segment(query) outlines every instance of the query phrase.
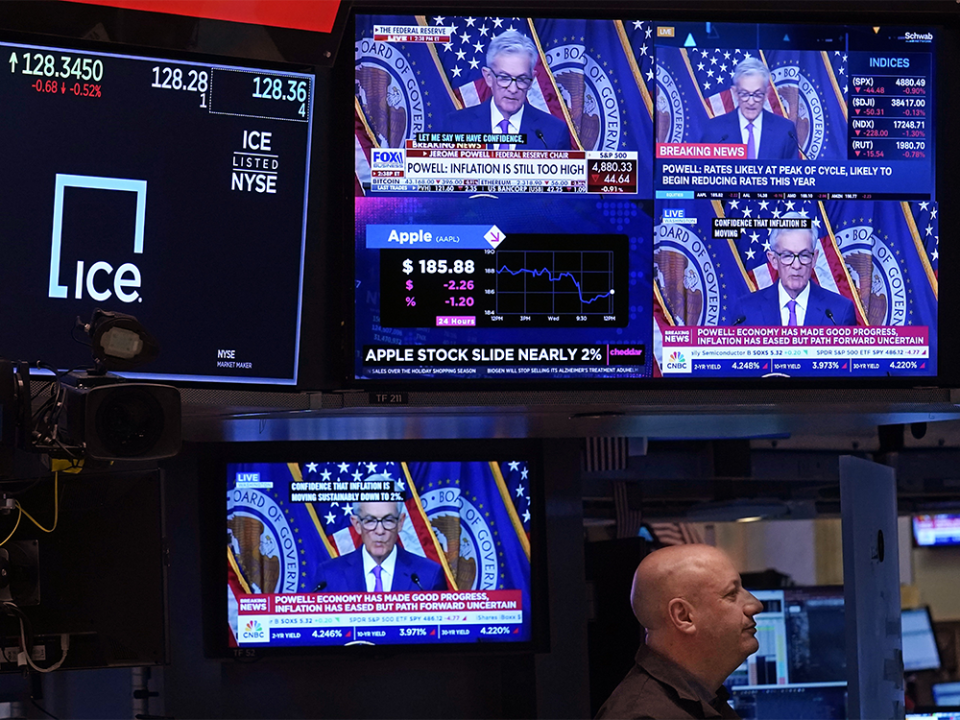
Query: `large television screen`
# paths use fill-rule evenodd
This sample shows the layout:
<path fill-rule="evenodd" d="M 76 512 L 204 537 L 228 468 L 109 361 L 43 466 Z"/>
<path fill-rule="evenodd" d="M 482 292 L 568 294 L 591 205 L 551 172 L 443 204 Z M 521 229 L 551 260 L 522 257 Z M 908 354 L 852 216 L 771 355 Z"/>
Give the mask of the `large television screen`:
<path fill-rule="evenodd" d="M 91 353 L 71 338 L 77 318 L 88 323 L 95 308 L 135 315 L 160 344 L 160 357 L 129 377 L 184 381 L 296 385 L 315 78 L 301 67 L 260 65 L 83 43 L 0 39 L 2 124 L 6 144 L 0 188 L 5 214 L 0 252 L 0 306 L 7 308 L 0 329 L 0 356 L 33 362 L 39 360 L 62 369 L 91 365 Z"/>
<path fill-rule="evenodd" d="M 859 23 L 831 22 L 794 12 L 790 23 L 708 13 L 645 17 L 642 12 L 603 17 L 599 7 L 577 17 L 451 15 L 448 11 L 401 15 L 358 12 L 354 19 L 354 334 L 349 381 L 478 380 L 754 379 L 765 376 L 851 379 L 937 377 L 940 207 L 936 171 L 943 68 L 937 66 L 946 31 L 935 24 L 888 25 L 861 11 Z"/>
<path fill-rule="evenodd" d="M 314 444 L 307 450 L 290 448 L 282 461 L 276 451 L 254 460 L 255 453 L 224 453 L 223 469 L 226 492 L 221 509 L 227 546 L 218 554 L 226 595 L 217 592 L 226 633 L 219 652 L 265 651 L 351 646 L 465 646 L 528 649 L 534 646 L 535 630 L 544 619 L 545 606 L 535 589 L 537 557 L 544 551 L 537 542 L 540 483 L 536 459 L 528 446 L 485 443 L 483 448 L 465 443 L 443 449 L 427 444 L 359 449 L 340 443 L 333 451 Z"/>

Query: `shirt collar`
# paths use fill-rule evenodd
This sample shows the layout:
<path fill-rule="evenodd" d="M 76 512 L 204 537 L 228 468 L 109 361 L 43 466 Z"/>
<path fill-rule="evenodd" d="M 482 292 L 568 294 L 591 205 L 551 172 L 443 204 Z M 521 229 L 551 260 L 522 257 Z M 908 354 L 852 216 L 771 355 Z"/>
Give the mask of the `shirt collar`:
<path fill-rule="evenodd" d="M 748 123 L 753 122 L 753 127 L 754 131 L 762 131 L 763 110 L 753 121 L 747 120 L 738 107 L 737 115 L 738 115 L 741 132 L 745 131 Z"/>
<path fill-rule="evenodd" d="M 491 111 L 491 128 L 499 129 L 500 122 L 505 119 L 503 114 L 496 105 L 491 97 L 490 105 Z M 525 104 L 525 102 L 509 119 L 511 133 L 518 133 L 522 121 L 522 117 Z"/>
<path fill-rule="evenodd" d="M 694 675 L 672 661 L 645 645 L 641 645 L 636 656 L 636 663 L 642 667 L 651 677 L 674 688 L 681 699 L 698 702 L 710 707 L 717 712 L 718 701 L 725 703 L 729 695 L 723 686 L 716 690 L 711 690 L 705 687 Z"/>
<path fill-rule="evenodd" d="M 387 579 L 390 579 L 389 586 L 392 590 L 392 579 L 394 576 L 395 567 L 398 554 L 396 544 L 388 555 L 381 564 L 382 571 L 381 578 L 386 592 L 388 585 Z M 361 550 L 363 562 L 365 578 L 371 574 L 373 567 L 377 564 L 367 550 L 365 546 L 361 546 Z"/>
<path fill-rule="evenodd" d="M 798 294 L 796 298 L 791 298 L 779 280 L 777 284 L 778 288 L 779 307 L 784 308 L 791 299 L 795 299 L 797 305 L 805 310 L 808 306 L 810 291 L 810 282 L 809 280 L 803 290 Z"/>

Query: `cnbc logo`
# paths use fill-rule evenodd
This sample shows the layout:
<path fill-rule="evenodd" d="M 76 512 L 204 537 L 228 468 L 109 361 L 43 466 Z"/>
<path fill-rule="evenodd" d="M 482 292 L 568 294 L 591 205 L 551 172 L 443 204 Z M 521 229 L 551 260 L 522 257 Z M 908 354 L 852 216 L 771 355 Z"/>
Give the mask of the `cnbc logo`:
<path fill-rule="evenodd" d="M 266 633 L 260 621 L 255 619 L 250 620 L 242 627 L 240 640 L 250 642 L 263 641 L 267 641 Z"/>
<path fill-rule="evenodd" d="M 680 350 L 674 350 L 666 359 L 664 366 L 664 370 L 670 372 L 683 372 L 687 373 L 691 372 L 691 368 L 689 360 Z"/>

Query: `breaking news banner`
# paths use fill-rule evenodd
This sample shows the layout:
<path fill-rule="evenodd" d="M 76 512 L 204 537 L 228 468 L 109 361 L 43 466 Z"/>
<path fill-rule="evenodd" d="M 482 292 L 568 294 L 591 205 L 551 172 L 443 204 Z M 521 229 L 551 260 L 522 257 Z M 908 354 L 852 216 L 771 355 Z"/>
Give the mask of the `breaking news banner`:
<path fill-rule="evenodd" d="M 904 200 L 930 200 L 934 192 L 933 155 L 933 105 L 930 53 L 898 53 L 902 63 L 895 68 L 876 63 L 870 52 L 775 50 L 759 48 L 687 48 L 656 46 L 656 189 L 659 194 L 672 191 L 798 191 L 871 195 L 877 200 L 888 194 Z M 733 85 L 733 75 L 740 63 L 759 61 L 770 74 L 762 104 L 763 128 L 759 146 L 749 156 L 747 140 L 737 128 L 738 101 Z M 906 187 L 916 195 L 903 195 Z"/>
<path fill-rule="evenodd" d="M 648 150 L 653 138 L 652 102 L 647 85 L 653 78 L 648 23 L 638 21 L 436 16 L 357 16 L 355 50 L 355 108 L 356 189 L 357 195 L 420 192 L 539 192 L 616 193 L 650 195 L 652 178 Z M 522 94 L 519 126 L 501 132 L 491 124 L 492 82 L 485 74 L 491 40 L 506 32 L 518 33 L 528 40 L 537 57 Z"/>
<path fill-rule="evenodd" d="M 790 200 L 731 200 L 658 203 L 654 258 L 657 288 L 656 359 L 663 374 L 756 376 L 769 374 L 830 376 L 936 375 L 939 234 L 936 202 L 797 202 Z M 787 287 L 803 308 L 803 316 L 788 324 L 777 296 Z M 788 237 L 789 251 L 782 250 Z"/>
<path fill-rule="evenodd" d="M 401 462 L 317 462 L 228 464 L 227 518 L 228 612 L 232 646 L 342 645 L 351 642 L 476 642 L 482 640 L 526 641 L 530 639 L 530 479 L 527 461 Z M 366 584 L 364 563 L 378 557 L 391 578 L 382 593 Z"/>

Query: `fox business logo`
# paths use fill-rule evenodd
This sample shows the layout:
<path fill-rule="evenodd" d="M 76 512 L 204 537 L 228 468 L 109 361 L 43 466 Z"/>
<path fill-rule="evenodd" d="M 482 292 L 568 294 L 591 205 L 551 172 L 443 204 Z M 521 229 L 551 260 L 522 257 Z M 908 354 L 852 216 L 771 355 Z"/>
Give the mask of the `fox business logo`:
<path fill-rule="evenodd" d="M 664 370 L 672 372 L 691 372 L 691 369 L 689 360 L 682 352 L 674 350 L 667 358 Z"/>
<path fill-rule="evenodd" d="M 241 629 L 240 636 L 240 641 L 253 642 L 264 642 L 268 640 L 267 635 L 262 625 L 259 620 L 252 619 L 245 624 Z"/>
<path fill-rule="evenodd" d="M 372 148 L 371 166 L 372 170 L 392 170 L 396 169 L 403 170 L 404 166 L 405 152 L 402 150 L 394 149 Z"/>
<path fill-rule="evenodd" d="M 68 286 L 61 283 L 60 275 L 65 189 L 71 187 L 136 193 L 136 218 L 133 230 L 133 253 L 143 254 L 147 181 L 105 177 L 56 174 L 48 295 L 51 298 L 64 299 L 68 297 Z M 73 289 L 73 298 L 79 300 L 84 299 L 84 292 L 95 301 L 103 302 L 115 295 L 121 302 L 132 303 L 140 300 L 141 272 L 135 263 L 124 263 L 115 269 L 109 262 L 102 260 L 93 262 L 88 269 L 84 260 L 77 260 Z M 105 282 L 100 276 L 106 276 Z M 108 280 L 112 275 L 112 283 Z"/>

